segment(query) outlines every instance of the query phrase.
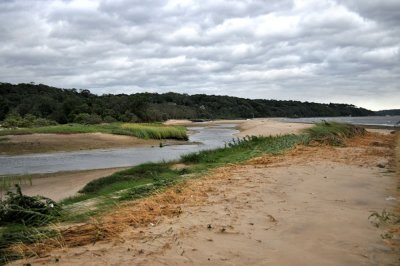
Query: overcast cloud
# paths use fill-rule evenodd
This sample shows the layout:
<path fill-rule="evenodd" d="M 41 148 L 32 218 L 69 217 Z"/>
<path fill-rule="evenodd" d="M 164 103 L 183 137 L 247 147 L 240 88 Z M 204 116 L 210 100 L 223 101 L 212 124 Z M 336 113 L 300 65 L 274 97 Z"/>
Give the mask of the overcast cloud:
<path fill-rule="evenodd" d="M 42 83 L 63 88 L 84 88 L 98 94 L 106 93 L 165 92 L 170 91 L 193 94 L 200 93 L 236 96 L 250 98 L 283 99 L 323 102 L 340 102 L 349 103 L 375 110 L 379 109 L 400 108 L 400 0 L 394 0 L 301 0 L 295 1 L 273 0 L 233 0 L 229 1 L 209 0 L 133 0 L 71 1 L 1 0 L 0 8 L 0 81 L 13 83 L 28 82 Z"/>

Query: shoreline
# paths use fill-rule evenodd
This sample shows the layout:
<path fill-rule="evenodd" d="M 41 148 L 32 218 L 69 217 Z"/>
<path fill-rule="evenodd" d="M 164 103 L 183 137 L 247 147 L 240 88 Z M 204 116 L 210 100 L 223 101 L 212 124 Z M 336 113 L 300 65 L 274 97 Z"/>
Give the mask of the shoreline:
<path fill-rule="evenodd" d="M 22 185 L 23 192 L 31 196 L 40 194 L 40 195 L 51 198 L 55 200 L 60 200 L 66 197 L 73 196 L 87 183 L 93 180 L 110 175 L 121 170 L 129 168 L 130 167 L 112 167 L 112 168 L 69 171 L 65 171 L 41 174 L 5 175 L 8 176 L 32 177 L 33 184 L 32 186 Z M 196 123 L 191 123 L 190 126 L 211 126 L 227 124 L 237 124 L 237 129 L 241 131 L 235 136 L 239 137 L 243 137 L 247 135 L 278 135 L 295 133 L 300 129 L 308 127 L 296 124 L 294 124 L 294 128 L 288 123 L 277 122 L 271 119 L 262 119 L 258 120 L 220 120 Z M 87 137 L 99 136 L 104 136 L 103 132 L 95 135 L 81 134 Z M 122 136 L 123 141 L 124 140 L 132 137 Z M 114 134 L 110 136 L 105 136 L 115 139 Z M 56 186 L 56 190 L 51 189 Z M 60 193 L 54 192 L 55 191 L 60 191 Z M 144 147 L 142 145 L 136 147 Z M 61 153 L 65 151 L 57 151 Z M 158 145 L 160 143 L 156 141 Z M 79 137 L 79 135 L 74 136 Z"/>
<path fill-rule="evenodd" d="M 101 177 L 110 175 L 116 172 L 131 168 L 129 167 L 116 167 L 114 168 L 94 169 L 88 170 L 66 171 L 51 173 L 26 175 L 22 175 L 19 177 L 31 177 L 32 185 L 24 184 L 20 185 L 22 190 L 25 195 L 32 196 L 40 195 L 58 201 L 76 195 L 81 188 L 91 181 Z M 0 192 L 4 194 L 4 190 L 0 189 Z"/>
<path fill-rule="evenodd" d="M 48 154 L 60 152 L 68 152 L 104 149 L 114 149 L 141 147 L 148 147 L 159 146 L 161 142 L 164 145 L 179 145 L 186 144 L 187 141 L 176 140 L 172 139 L 164 139 L 160 140 L 152 139 L 141 139 L 136 137 L 99 133 L 60 134 L 38 134 L 22 135 L 9 135 L 2 137 L 4 141 L 0 141 L 0 155 L 9 156 L 36 154 Z"/>
<path fill-rule="evenodd" d="M 387 198 L 399 198 L 399 192 L 396 188 L 399 176 L 392 170 L 395 148 L 399 151 L 399 136 L 371 133 L 364 136 L 348 139 L 346 147 L 318 146 L 299 146 L 278 156 L 265 154 L 240 164 L 223 166 L 202 177 L 142 199 L 121 204 L 117 209 L 104 214 L 96 220 L 96 228 L 111 229 L 111 235 L 93 244 L 80 245 L 53 250 L 40 258 L 27 258 L 24 263 L 52 264 L 55 260 L 59 265 L 92 264 L 94 256 L 106 264 L 171 265 L 203 264 L 230 265 L 241 265 L 246 264 L 259 265 L 267 262 L 273 265 L 361 265 L 392 264 L 399 260 L 398 246 L 391 243 L 389 239 L 381 239 L 388 229 L 385 225 L 376 228 L 368 218 L 372 211 L 396 211 L 399 202 Z M 78 233 L 81 225 L 74 226 Z M 393 146 L 396 137 L 398 146 Z M 10 264 L 18 265 L 21 261 Z"/>
<path fill-rule="evenodd" d="M 164 145 L 177 145 L 186 144 L 189 142 L 170 139 L 157 140 L 153 139 L 142 139 L 132 136 L 116 135 L 104 133 L 89 133 L 67 134 L 50 134 L 37 133 L 26 135 L 6 135 L 0 137 L 0 155 L 10 156 L 61 152 L 80 151 L 101 149 L 124 148 L 145 147 L 158 146 L 160 142 Z M 312 126 L 315 123 L 309 122 L 299 122 L 285 121 L 278 117 L 271 118 L 238 119 L 224 120 L 216 120 L 201 122 L 193 122 L 189 120 L 168 120 L 163 124 L 172 126 L 179 125 L 190 127 L 202 126 L 206 127 L 227 124 L 237 124 L 237 127 L 241 132 L 235 135 L 241 137 L 248 135 L 260 135 L 299 134 L 301 130 Z M 394 127 L 375 125 L 360 125 L 372 132 L 388 133 L 384 130 L 391 131 L 399 130 L 399 127 Z"/>
<path fill-rule="evenodd" d="M 58 200 L 62 199 L 64 197 L 72 196 L 87 183 L 93 180 L 116 172 L 130 167 L 110 167 L 112 168 L 71 171 L 56 172 L 52 173 L 40 174 L 12 175 L 10 176 L 32 176 L 34 181 L 31 187 L 26 185 L 22 186 L 24 192 L 28 195 L 35 195 L 40 194 L 44 196 Z M 189 126 L 208 126 L 227 124 L 231 124 L 235 123 L 240 131 L 236 136 L 239 137 L 244 137 L 248 135 L 265 136 L 275 135 L 294 134 L 300 133 L 303 129 L 311 127 L 313 125 L 302 123 L 288 123 L 274 120 L 276 119 L 266 118 L 268 119 L 240 120 L 226 120 L 222 121 L 218 120 L 210 122 L 207 122 L 207 125 L 203 123 L 193 123 Z M 53 193 L 51 188 L 55 185 L 65 190 L 61 194 Z M 70 180 L 76 180 L 76 186 L 72 186 Z M 380 130 L 376 133 L 390 134 L 388 132 Z"/>

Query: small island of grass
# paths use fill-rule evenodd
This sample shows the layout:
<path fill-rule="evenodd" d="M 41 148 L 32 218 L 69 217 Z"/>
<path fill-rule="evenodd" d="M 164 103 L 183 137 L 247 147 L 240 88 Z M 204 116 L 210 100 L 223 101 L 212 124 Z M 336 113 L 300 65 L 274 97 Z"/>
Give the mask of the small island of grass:
<path fill-rule="evenodd" d="M 91 133 L 102 133 L 120 135 L 132 136 L 144 139 L 168 139 L 187 140 L 188 138 L 186 128 L 181 126 L 168 126 L 158 123 L 112 123 L 108 124 L 85 125 L 81 124 L 71 124 L 57 125 L 38 127 L 5 129 L 0 131 L 0 136 L 13 135 L 21 135 L 41 133 L 44 134 L 68 134 Z"/>

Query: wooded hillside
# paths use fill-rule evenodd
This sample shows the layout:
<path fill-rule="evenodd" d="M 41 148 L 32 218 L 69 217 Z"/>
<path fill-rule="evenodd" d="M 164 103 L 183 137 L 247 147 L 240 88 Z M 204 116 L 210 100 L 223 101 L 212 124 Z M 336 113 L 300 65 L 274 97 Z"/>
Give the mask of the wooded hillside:
<path fill-rule="evenodd" d="M 163 94 L 153 93 L 138 93 L 129 95 L 123 94 L 115 95 L 109 94 L 100 96 L 93 94 L 88 90 L 64 89 L 55 88 L 41 84 L 18 84 L 0 83 L 0 121 L 5 119 L 10 114 L 23 116 L 30 115 L 55 121 L 58 123 L 79 122 L 86 119 L 91 119 L 96 122 L 111 122 L 115 121 L 136 122 L 161 121 L 169 119 L 224 119 L 266 117 L 304 117 L 327 116 L 358 116 L 375 115 L 372 111 L 346 104 L 324 104 L 294 101 L 266 100 L 261 99 L 253 100 L 227 96 L 220 96 L 199 94 L 195 95 L 181 94 L 171 92 Z"/>

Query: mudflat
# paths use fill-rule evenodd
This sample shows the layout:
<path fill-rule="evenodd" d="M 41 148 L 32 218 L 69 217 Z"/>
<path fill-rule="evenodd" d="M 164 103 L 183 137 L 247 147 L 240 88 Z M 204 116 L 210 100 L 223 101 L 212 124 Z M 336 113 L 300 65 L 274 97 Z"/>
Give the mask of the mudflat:
<path fill-rule="evenodd" d="M 19 135 L 11 135 L 2 137 L 3 141 L 0 141 L 0 154 L 14 155 L 21 154 L 38 153 L 62 151 L 70 151 L 94 149 L 130 147 L 152 145 L 158 145 L 160 141 L 151 139 L 142 139 L 130 136 L 115 135 L 100 133 L 85 133 L 83 134 L 41 134 Z"/>

